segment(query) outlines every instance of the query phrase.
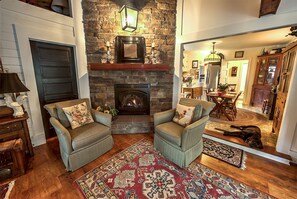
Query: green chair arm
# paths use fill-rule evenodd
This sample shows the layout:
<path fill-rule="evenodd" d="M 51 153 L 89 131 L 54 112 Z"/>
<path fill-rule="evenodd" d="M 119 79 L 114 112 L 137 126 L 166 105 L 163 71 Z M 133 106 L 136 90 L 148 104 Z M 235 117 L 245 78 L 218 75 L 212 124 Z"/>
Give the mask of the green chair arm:
<path fill-rule="evenodd" d="M 182 140 L 181 147 L 183 151 L 185 151 L 192 147 L 196 144 L 202 139 L 202 135 L 204 132 L 205 127 L 207 122 L 209 118 L 209 116 L 205 116 L 191 124 L 186 127 L 185 128 L 182 135 Z"/>
<path fill-rule="evenodd" d="M 103 113 L 93 109 L 91 109 L 91 112 L 94 119 L 97 123 L 100 123 L 106 126 L 111 127 L 112 119 L 112 118 L 111 114 L 109 114 Z"/>
<path fill-rule="evenodd" d="M 52 117 L 50 118 L 50 122 L 54 128 L 58 137 L 59 143 L 65 153 L 70 154 L 73 150 L 71 143 L 71 137 L 69 132 L 56 118 Z"/>
<path fill-rule="evenodd" d="M 173 109 L 169 110 L 161 112 L 155 113 L 153 116 L 154 122 L 154 126 L 156 126 L 163 123 L 168 122 L 172 120 L 175 114 L 175 110 L 177 109 Z"/>

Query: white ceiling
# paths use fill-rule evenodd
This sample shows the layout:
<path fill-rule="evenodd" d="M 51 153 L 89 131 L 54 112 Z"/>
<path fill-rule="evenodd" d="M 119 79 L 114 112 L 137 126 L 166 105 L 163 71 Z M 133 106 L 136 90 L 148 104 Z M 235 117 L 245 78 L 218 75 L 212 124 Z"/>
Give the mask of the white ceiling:
<path fill-rule="evenodd" d="M 286 45 L 296 39 L 296 37 L 290 36 L 285 37 L 290 31 L 290 26 L 285 28 L 277 29 L 273 30 L 265 31 L 254 33 L 249 33 L 241 35 L 233 36 L 219 39 L 193 43 L 184 45 L 184 49 L 187 51 L 208 50 L 212 49 L 212 42 L 216 42 L 215 47 L 215 51 L 226 50 L 237 50 L 251 48 L 259 47 L 272 46 L 282 47 Z"/>

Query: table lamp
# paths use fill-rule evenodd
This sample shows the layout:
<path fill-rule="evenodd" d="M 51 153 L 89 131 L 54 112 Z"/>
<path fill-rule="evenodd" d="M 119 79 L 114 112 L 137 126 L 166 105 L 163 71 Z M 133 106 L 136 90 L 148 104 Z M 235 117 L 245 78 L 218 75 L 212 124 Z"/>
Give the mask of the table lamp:
<path fill-rule="evenodd" d="M 28 96 L 20 95 L 16 95 L 21 92 L 25 92 L 29 91 L 20 80 L 17 74 L 15 73 L 0 73 L 0 94 L 4 94 L 5 98 L 6 105 L 14 110 L 13 116 L 16 117 L 20 117 L 24 115 L 24 112 L 22 107 L 23 99 L 27 97 Z"/>

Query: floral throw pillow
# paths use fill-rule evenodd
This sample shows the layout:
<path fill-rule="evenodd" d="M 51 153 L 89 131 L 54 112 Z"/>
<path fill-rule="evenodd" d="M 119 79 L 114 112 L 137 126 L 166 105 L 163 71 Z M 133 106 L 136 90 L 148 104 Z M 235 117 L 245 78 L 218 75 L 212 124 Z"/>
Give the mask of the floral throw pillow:
<path fill-rule="evenodd" d="M 91 114 L 88 109 L 86 102 L 84 102 L 73 106 L 68 107 L 64 107 L 63 110 L 67 117 L 67 118 L 71 125 L 71 128 L 74 129 L 89 123 L 95 122 L 94 121 L 91 115 Z"/>
<path fill-rule="evenodd" d="M 175 116 L 174 115 L 173 121 L 183 126 L 187 126 L 187 125 L 191 124 L 192 118 L 193 118 L 193 114 L 195 107 L 190 107 L 179 104 L 177 104 Z"/>

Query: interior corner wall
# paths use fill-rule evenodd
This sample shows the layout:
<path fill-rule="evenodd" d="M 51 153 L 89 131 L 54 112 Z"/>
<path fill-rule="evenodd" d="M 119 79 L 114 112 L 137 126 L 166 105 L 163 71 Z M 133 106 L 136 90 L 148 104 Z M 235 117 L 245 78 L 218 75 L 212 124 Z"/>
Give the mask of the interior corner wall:
<path fill-rule="evenodd" d="M 1 43 L 0 50 L 4 68 L 8 69 L 9 72 L 16 72 L 24 83 L 31 91 L 27 92 L 28 98 L 28 103 L 24 106 L 29 115 L 29 119 L 27 121 L 31 139 L 33 146 L 36 146 L 45 143 L 45 135 L 41 118 L 41 114 L 33 63 L 29 40 L 32 40 L 62 45 L 73 46 L 77 57 L 84 58 L 84 50 L 79 49 L 78 41 L 76 39 L 74 35 L 74 19 L 15 0 L 1 0 Z M 89 86 L 87 81 L 85 81 L 87 74 L 78 75 L 79 93 L 80 97 L 88 97 L 89 93 L 84 92 Z M 83 63 L 83 61 L 76 60 L 77 67 L 88 67 L 85 65 L 78 65 L 78 63 Z M 81 71 L 77 68 L 77 72 Z"/>

